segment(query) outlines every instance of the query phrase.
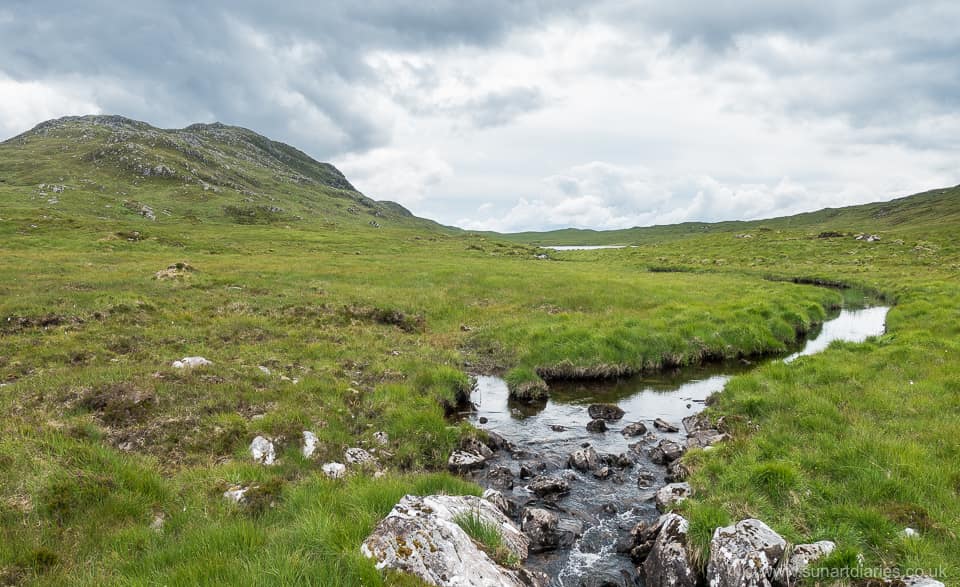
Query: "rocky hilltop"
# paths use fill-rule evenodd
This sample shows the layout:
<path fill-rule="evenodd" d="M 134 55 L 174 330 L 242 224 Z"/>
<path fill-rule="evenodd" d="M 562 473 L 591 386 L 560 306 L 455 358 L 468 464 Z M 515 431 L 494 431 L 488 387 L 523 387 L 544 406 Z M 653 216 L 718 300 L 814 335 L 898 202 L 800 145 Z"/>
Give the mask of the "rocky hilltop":
<path fill-rule="evenodd" d="M 258 224 L 326 221 L 337 223 L 362 224 L 374 229 L 391 224 L 437 225 L 416 217 L 398 203 L 373 201 L 358 191 L 339 170 L 329 163 L 319 162 L 297 149 L 244 128 L 217 123 L 191 125 L 182 129 L 160 129 L 146 123 L 111 114 L 52 119 L 0 144 L 0 195 L 6 204 L 69 214 L 93 214 L 104 219 L 134 215 L 148 220 L 181 219 Z"/>

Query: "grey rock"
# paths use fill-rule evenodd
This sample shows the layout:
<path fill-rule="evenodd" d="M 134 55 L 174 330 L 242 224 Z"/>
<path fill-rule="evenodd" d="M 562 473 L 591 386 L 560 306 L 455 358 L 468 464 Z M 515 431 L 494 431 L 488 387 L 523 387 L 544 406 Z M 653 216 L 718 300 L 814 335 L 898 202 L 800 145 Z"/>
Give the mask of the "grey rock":
<path fill-rule="evenodd" d="M 716 529 L 710 544 L 710 558 L 707 568 L 706 577 L 710 587 L 771 587 L 775 569 L 784 555 L 787 544 L 785 540 L 760 520 L 747 519 L 730 526 Z"/>
<path fill-rule="evenodd" d="M 577 450 L 568 457 L 568 466 L 575 469 L 585 472 L 589 472 L 597 468 L 599 464 L 599 455 L 592 447 L 588 447 Z"/>
<path fill-rule="evenodd" d="M 674 433 L 679 432 L 679 427 L 662 419 L 663 418 L 658 418 L 654 420 L 654 427 L 662 431 L 670 433 Z"/>
<path fill-rule="evenodd" d="M 454 451 L 450 456 L 448 460 L 448 468 L 455 473 L 464 473 L 482 467 L 487 459 L 478 454 L 464 451 Z"/>
<path fill-rule="evenodd" d="M 334 462 L 323 464 L 322 469 L 323 473 L 328 477 L 334 479 L 339 479 L 345 476 L 346 470 L 345 464 Z"/>
<path fill-rule="evenodd" d="M 620 407 L 613 404 L 593 404 L 588 407 L 588 414 L 593 419 L 614 420 L 618 420 L 622 418 L 625 412 Z"/>
<path fill-rule="evenodd" d="M 684 451 L 682 446 L 675 442 L 670 440 L 662 440 L 659 444 L 648 453 L 652 461 L 658 464 L 667 464 L 676 460 L 681 457 Z"/>
<path fill-rule="evenodd" d="M 641 422 L 637 422 L 628 425 L 621 430 L 621 434 L 626 437 L 632 437 L 641 435 L 647 433 L 647 427 Z"/>
<path fill-rule="evenodd" d="M 594 419 L 589 422 L 586 426 L 587 431 L 595 433 L 604 433 L 607 429 L 605 420 L 601 419 Z"/>
<path fill-rule="evenodd" d="M 655 497 L 656 506 L 659 511 L 665 512 L 671 508 L 672 506 L 685 500 L 693 494 L 690 485 L 685 483 L 672 483 L 665 486 L 658 490 Z"/>
<path fill-rule="evenodd" d="M 500 586 L 519 587 L 529 585 L 529 580 L 522 571 L 501 567 L 484 552 L 455 521 L 460 515 L 479 516 L 483 521 L 500 529 L 504 546 L 520 560 L 526 559 L 530 542 L 509 519 L 495 506 L 486 500 L 471 496 L 444 496 L 438 495 L 422 497 L 407 495 L 400 501 L 361 546 L 361 554 L 374 560 L 378 569 L 388 569 L 414 575 L 427 583 L 444 587 L 489 587 Z"/>
<path fill-rule="evenodd" d="M 544 552 L 571 546 L 582 533 L 582 523 L 574 520 L 561 520 L 557 514 L 542 508 L 525 508 L 521 517 L 521 528 L 530 540 L 530 552 Z"/>
<path fill-rule="evenodd" d="M 787 585 L 795 585 L 801 580 L 803 572 L 809 565 L 833 552 L 836 547 L 835 543 L 830 541 L 820 541 L 812 544 L 801 544 L 794 547 L 790 554 L 787 564 L 779 566 L 775 573 L 776 582 Z"/>
<path fill-rule="evenodd" d="M 376 459 L 368 452 L 361 448 L 355 447 L 346 449 L 344 456 L 345 460 L 350 464 L 361 466 L 371 465 L 376 466 Z"/>
<path fill-rule="evenodd" d="M 570 484 L 565 480 L 549 476 L 538 476 L 531 481 L 527 489 L 539 497 L 556 496 L 568 493 L 570 490 Z"/>
<path fill-rule="evenodd" d="M 249 448 L 250 453 L 254 461 L 266 465 L 271 465 L 275 463 L 276 456 L 274 444 L 269 440 L 262 436 L 256 436 L 253 440 Z"/>
<path fill-rule="evenodd" d="M 511 470 L 507 467 L 501 466 L 497 466 L 486 471 L 485 478 L 487 482 L 492 488 L 508 490 L 514 488 L 514 476 Z"/>

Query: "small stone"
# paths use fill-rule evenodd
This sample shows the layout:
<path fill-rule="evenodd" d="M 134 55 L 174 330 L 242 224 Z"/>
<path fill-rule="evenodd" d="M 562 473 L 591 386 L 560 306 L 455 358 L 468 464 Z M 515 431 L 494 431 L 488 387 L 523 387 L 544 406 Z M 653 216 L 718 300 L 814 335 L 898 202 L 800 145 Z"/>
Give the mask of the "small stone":
<path fill-rule="evenodd" d="M 381 446 L 385 446 L 389 444 L 389 437 L 387 433 L 382 431 L 378 431 L 373 434 L 374 441 Z"/>
<path fill-rule="evenodd" d="M 346 466 L 343 464 L 335 462 L 323 464 L 322 469 L 323 473 L 328 477 L 334 479 L 339 479 L 345 476 Z"/>
<path fill-rule="evenodd" d="M 172 363 L 172 367 L 178 369 L 193 368 L 211 365 L 213 364 L 212 362 L 203 357 L 197 356 L 193 357 L 185 357 Z"/>
<path fill-rule="evenodd" d="M 261 365 L 262 366 L 258 366 L 258 369 L 264 374 L 268 376 L 272 374 L 269 368 Z"/>
<path fill-rule="evenodd" d="M 312 431 L 303 431 L 303 440 L 302 453 L 305 458 L 311 458 L 315 452 L 319 441 L 317 436 Z"/>
<path fill-rule="evenodd" d="M 162 532 L 165 522 L 164 513 L 157 513 L 150 525 L 150 529 L 156 532 Z"/>
<path fill-rule="evenodd" d="M 355 447 L 346 449 L 344 456 L 345 460 L 350 464 L 362 466 L 369 465 L 376 465 L 376 459 L 368 452 L 361 448 Z"/>
<path fill-rule="evenodd" d="M 240 503 L 244 501 L 246 492 L 251 488 L 245 487 L 236 486 L 228 490 L 223 493 L 224 498 L 235 503 Z"/>
<path fill-rule="evenodd" d="M 275 448 L 273 442 L 262 436 L 256 436 L 252 442 L 249 449 L 252 457 L 254 461 L 266 465 L 272 465 L 275 461 Z"/>

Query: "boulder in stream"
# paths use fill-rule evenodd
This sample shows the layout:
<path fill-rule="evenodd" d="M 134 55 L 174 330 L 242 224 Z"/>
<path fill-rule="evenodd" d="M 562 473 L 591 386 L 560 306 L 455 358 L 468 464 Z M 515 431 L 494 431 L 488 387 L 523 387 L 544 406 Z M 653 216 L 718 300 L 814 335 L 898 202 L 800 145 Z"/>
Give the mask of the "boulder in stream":
<path fill-rule="evenodd" d="M 606 421 L 602 419 L 592 419 L 586 426 L 587 431 L 595 433 L 603 433 L 607 431 Z"/>
<path fill-rule="evenodd" d="M 570 490 L 570 485 L 566 480 L 554 477 L 541 475 L 533 479 L 527 487 L 529 491 L 542 498 L 554 497 L 568 493 Z"/>
<path fill-rule="evenodd" d="M 529 540 L 529 547 L 531 552 L 543 552 L 571 546 L 582 533 L 582 524 L 575 521 L 561 520 L 557 514 L 551 511 L 541 508 L 530 507 L 525 509 L 521 517 L 521 528 Z"/>
<path fill-rule="evenodd" d="M 486 471 L 485 477 L 488 485 L 497 489 L 501 489 L 508 490 L 514 488 L 514 477 L 513 473 L 508 467 L 502 466 L 493 467 Z"/>
<path fill-rule="evenodd" d="M 641 435 L 646 434 L 647 430 L 646 425 L 641 422 L 636 422 L 628 425 L 621 430 L 621 434 L 626 437 L 633 437 Z"/>
<path fill-rule="evenodd" d="M 597 468 L 599 464 L 599 456 L 595 449 L 591 447 L 586 447 L 573 452 L 568 459 L 568 466 L 583 472 L 590 472 Z"/>
<path fill-rule="evenodd" d="M 614 404 L 593 404 L 588 407 L 588 414 L 593 419 L 614 420 L 618 420 L 623 417 L 625 412 L 618 406 Z"/>
<path fill-rule="evenodd" d="M 663 516 L 658 520 L 659 532 L 642 566 L 646 585 L 655 586 L 686 587 L 694 587 L 699 584 L 700 578 L 695 566 L 691 562 L 687 548 L 689 524 L 686 519 L 676 514 L 671 513 Z"/>
<path fill-rule="evenodd" d="M 498 528 L 505 548 L 519 560 L 526 559 L 530 542 L 509 519 L 488 501 L 472 496 L 455 496 L 437 495 L 422 497 L 406 495 L 363 543 L 360 550 L 363 555 L 374 560 L 378 569 L 388 569 L 411 574 L 430 584 L 441 586 L 493 587 L 498 586 L 521 587 L 530 585 L 530 577 L 523 571 L 503 567 L 482 550 L 456 522 L 459 516 L 477 516 L 485 523 Z"/>
<path fill-rule="evenodd" d="M 673 433 L 679 432 L 679 427 L 661 418 L 656 418 L 653 423 L 655 428 L 664 432 Z"/>
<path fill-rule="evenodd" d="M 651 459 L 654 463 L 663 465 L 668 464 L 680 458 L 684 451 L 683 447 L 676 442 L 669 440 L 661 440 L 657 446 L 650 450 L 649 455 Z"/>
<path fill-rule="evenodd" d="M 460 451 L 453 451 L 448 460 L 448 468 L 455 473 L 464 473 L 482 467 L 486 461 L 486 458 L 479 454 L 470 452 Z"/>

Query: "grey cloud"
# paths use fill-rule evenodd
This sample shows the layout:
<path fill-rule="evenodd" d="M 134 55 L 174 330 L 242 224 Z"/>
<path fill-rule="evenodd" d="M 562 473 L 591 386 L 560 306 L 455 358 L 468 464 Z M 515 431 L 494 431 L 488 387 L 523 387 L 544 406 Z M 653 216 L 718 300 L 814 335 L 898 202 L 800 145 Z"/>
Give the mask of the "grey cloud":
<path fill-rule="evenodd" d="M 545 101 L 542 92 L 536 88 L 526 87 L 519 87 L 504 91 L 494 92 L 484 95 L 477 99 L 466 102 L 460 109 L 468 113 L 476 126 L 481 127 L 490 127 L 504 125 L 520 115 L 541 108 Z"/>
<path fill-rule="evenodd" d="M 283 140 L 296 141 L 322 158 L 383 145 L 389 140 L 389 123 L 373 104 L 363 104 L 363 90 L 377 92 L 380 81 L 364 60 L 368 52 L 379 50 L 441 50 L 447 47 L 494 45 L 515 28 L 539 22 L 565 6 L 536 0 L 465 3 L 455 1 L 285 2 L 272 5 L 246 0 L 225 4 L 211 1 L 191 3 L 101 0 L 83 3 L 15 0 L 0 23 L 0 49 L 5 57 L 0 72 L 16 80 L 48 80 L 71 76 L 94 80 L 101 87 L 93 92 L 104 111 L 122 113 L 167 126 L 179 126 L 203 119 L 217 119 L 250 127 Z M 306 107 L 332 126 L 323 137 L 304 132 Z M 497 124 L 495 96 L 478 102 L 476 118 L 482 124 Z M 500 105 L 521 110 L 532 97 L 518 96 Z M 292 103 L 284 103 L 277 94 L 285 95 Z"/>

